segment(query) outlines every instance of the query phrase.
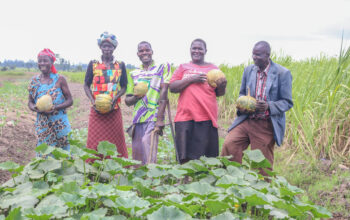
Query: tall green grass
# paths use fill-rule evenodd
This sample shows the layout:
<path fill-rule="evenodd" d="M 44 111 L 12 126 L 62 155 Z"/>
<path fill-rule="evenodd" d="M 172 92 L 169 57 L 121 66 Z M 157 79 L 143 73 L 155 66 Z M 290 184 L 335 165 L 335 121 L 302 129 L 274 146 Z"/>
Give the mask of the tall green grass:
<path fill-rule="evenodd" d="M 295 61 L 289 56 L 279 56 L 273 55 L 272 60 L 287 68 L 291 71 L 293 78 L 293 96 L 294 106 L 291 110 L 287 112 L 287 126 L 284 144 L 294 148 L 295 152 L 299 150 L 304 152 L 311 156 L 312 159 L 316 160 L 320 158 L 339 159 L 346 163 L 350 163 L 350 74 L 350 48 L 341 51 L 339 57 L 329 57 L 322 55 L 318 57 L 299 61 Z M 226 94 L 224 98 L 218 100 L 220 110 L 219 117 L 225 121 L 233 121 L 236 112 L 235 101 L 238 96 L 244 65 L 231 67 L 223 65 L 219 67 L 226 75 L 228 82 Z"/>

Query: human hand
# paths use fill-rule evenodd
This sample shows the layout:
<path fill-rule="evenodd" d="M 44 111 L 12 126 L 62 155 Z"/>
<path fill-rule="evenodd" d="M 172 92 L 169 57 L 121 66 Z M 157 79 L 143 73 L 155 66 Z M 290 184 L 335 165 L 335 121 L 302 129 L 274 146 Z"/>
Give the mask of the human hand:
<path fill-rule="evenodd" d="M 155 132 L 159 133 L 158 134 L 158 135 L 163 136 L 163 130 L 165 126 L 164 121 L 157 121 L 155 125 Z"/>
<path fill-rule="evenodd" d="M 227 84 L 227 82 L 226 78 L 222 77 L 223 78 L 220 78 L 216 80 L 217 88 L 225 88 Z"/>
<path fill-rule="evenodd" d="M 190 78 L 192 83 L 203 83 L 207 81 L 207 75 L 203 73 L 199 74 L 196 74 L 191 76 L 191 78 Z"/>
<path fill-rule="evenodd" d="M 266 102 L 267 101 L 257 100 L 256 107 L 256 112 L 266 112 L 264 111 L 268 110 L 268 103 Z"/>
<path fill-rule="evenodd" d="M 34 111 L 41 114 L 46 114 L 44 115 L 52 114 L 56 109 L 54 105 L 51 109 L 52 110 L 44 111 L 40 111 L 35 105 L 34 110 Z"/>

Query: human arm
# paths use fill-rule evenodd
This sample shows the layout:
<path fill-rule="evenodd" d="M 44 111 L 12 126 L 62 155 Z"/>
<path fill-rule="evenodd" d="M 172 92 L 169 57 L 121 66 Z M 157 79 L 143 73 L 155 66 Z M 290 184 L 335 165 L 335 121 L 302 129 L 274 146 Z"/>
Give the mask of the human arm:
<path fill-rule="evenodd" d="M 186 87 L 193 83 L 203 83 L 207 81 L 207 75 L 202 73 L 200 74 L 193 75 L 184 79 L 177 80 L 170 83 L 169 87 L 171 92 L 174 93 L 179 93 L 183 91 Z"/>
<path fill-rule="evenodd" d="M 219 78 L 216 82 L 217 86 L 215 90 L 216 95 L 217 97 L 222 96 L 225 94 L 225 93 L 227 82 L 226 78 Z"/>
<path fill-rule="evenodd" d="M 95 106 L 95 101 L 93 97 L 92 91 L 91 90 L 91 86 L 93 79 L 93 72 L 92 61 L 89 62 L 88 67 L 85 76 L 84 89 L 85 93 L 89 100 L 92 106 Z"/>
<path fill-rule="evenodd" d="M 59 85 L 62 91 L 64 98 L 65 96 L 65 101 L 62 103 L 55 106 L 53 110 L 59 110 L 67 108 L 73 105 L 73 100 L 66 80 L 63 76 L 60 76 L 59 81 Z"/>

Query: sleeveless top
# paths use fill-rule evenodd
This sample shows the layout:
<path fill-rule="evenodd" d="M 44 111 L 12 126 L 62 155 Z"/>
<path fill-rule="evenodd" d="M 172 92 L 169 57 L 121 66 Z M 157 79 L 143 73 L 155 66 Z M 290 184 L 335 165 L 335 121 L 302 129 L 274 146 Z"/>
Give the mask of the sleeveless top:
<path fill-rule="evenodd" d="M 37 113 L 37 117 L 35 125 L 35 129 L 38 140 L 37 146 L 43 143 L 49 144 L 48 145 L 62 148 L 68 146 L 69 144 L 67 137 L 68 133 L 72 130 L 66 113 L 66 109 L 61 109 L 57 110 L 50 114 Z M 49 84 L 42 84 L 40 81 L 40 75 L 38 75 L 33 77 L 28 88 L 29 94 L 33 99 L 35 104 L 40 97 L 46 94 L 52 96 L 53 104 L 56 105 L 62 104 L 65 100 L 63 93 L 61 88 L 56 88 L 55 86 L 60 76 L 57 74 L 50 73 L 50 77 L 53 81 Z"/>

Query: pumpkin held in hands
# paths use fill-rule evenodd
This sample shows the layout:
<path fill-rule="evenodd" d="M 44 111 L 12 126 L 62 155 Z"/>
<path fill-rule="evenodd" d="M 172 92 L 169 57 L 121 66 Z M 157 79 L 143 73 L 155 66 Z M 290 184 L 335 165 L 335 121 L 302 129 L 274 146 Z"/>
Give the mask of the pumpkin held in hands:
<path fill-rule="evenodd" d="M 221 70 L 217 69 L 212 69 L 214 70 L 210 70 L 207 74 L 207 77 L 209 85 L 215 88 L 217 87 L 217 84 L 216 83 L 218 79 L 222 78 L 226 78 L 224 73 Z"/>
<path fill-rule="evenodd" d="M 250 90 L 248 87 L 248 92 L 247 96 L 240 96 L 237 101 L 237 107 L 240 111 L 244 111 L 250 113 L 252 113 L 256 111 L 256 99 L 251 96 L 250 95 Z"/>
<path fill-rule="evenodd" d="M 44 112 L 46 112 L 52 110 L 53 106 L 53 102 L 51 96 L 49 95 L 44 95 L 42 96 L 37 100 L 36 107 L 39 111 Z"/>
<path fill-rule="evenodd" d="M 95 102 L 96 110 L 101 113 L 104 114 L 109 112 L 110 110 L 111 112 L 112 104 L 112 97 L 108 94 L 100 94 L 96 96 Z"/>
<path fill-rule="evenodd" d="M 148 90 L 148 84 L 144 82 L 139 82 L 134 88 L 134 95 L 140 97 L 146 95 L 146 94 Z"/>

